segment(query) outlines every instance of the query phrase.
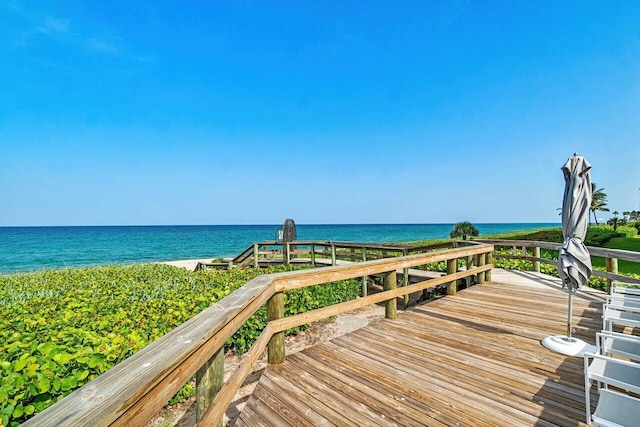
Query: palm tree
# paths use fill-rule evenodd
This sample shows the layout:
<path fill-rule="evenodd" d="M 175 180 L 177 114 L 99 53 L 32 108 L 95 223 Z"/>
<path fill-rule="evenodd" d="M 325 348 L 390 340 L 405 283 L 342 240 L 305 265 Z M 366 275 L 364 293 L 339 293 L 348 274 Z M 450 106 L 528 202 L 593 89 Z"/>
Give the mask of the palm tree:
<path fill-rule="evenodd" d="M 618 217 L 619 212 L 616 210 L 612 211 L 613 217 L 606 223 L 613 226 L 614 231 L 617 231 L 618 224 L 621 223 L 621 222 Z"/>
<path fill-rule="evenodd" d="M 607 196 L 604 192 L 605 188 L 601 188 L 596 190 L 596 186 L 595 182 L 592 182 L 592 198 L 590 210 L 593 214 L 596 225 L 599 225 L 596 215 L 596 211 L 610 211 L 607 207 Z"/>
<path fill-rule="evenodd" d="M 450 236 L 451 238 L 462 237 L 464 241 L 467 239 L 467 235 L 474 236 L 478 236 L 479 232 L 476 227 L 467 221 L 455 223 L 453 231 L 451 231 Z"/>

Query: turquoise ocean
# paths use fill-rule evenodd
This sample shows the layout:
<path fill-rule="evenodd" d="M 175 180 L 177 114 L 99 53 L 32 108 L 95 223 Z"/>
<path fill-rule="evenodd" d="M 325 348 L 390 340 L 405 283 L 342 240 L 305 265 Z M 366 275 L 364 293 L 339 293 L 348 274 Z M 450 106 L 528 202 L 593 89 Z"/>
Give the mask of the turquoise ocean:
<path fill-rule="evenodd" d="M 204 225 L 200 226 L 88 226 L 66 227 L 0 227 L 0 273 L 95 265 L 137 263 L 184 259 L 225 257 L 234 256 L 255 241 L 273 240 L 280 225 Z M 305 225 L 297 225 L 298 240 L 320 240 L 376 243 L 389 242 L 403 242 L 447 237 L 454 224 L 379 224 Z M 556 226 L 561 225 L 554 223 L 514 223 L 492 224 L 475 224 L 481 235 Z"/>

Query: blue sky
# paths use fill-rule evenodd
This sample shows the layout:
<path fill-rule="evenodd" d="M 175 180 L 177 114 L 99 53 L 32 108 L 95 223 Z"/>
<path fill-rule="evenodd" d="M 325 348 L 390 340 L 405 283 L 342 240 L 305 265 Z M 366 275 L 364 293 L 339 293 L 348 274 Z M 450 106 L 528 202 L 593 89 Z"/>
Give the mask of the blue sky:
<path fill-rule="evenodd" d="M 592 180 L 607 191 L 611 210 L 640 209 L 640 2 L 623 1 L 441 2 L 152 2 L 10 1 L 0 3 L 0 226 L 21 225 L 212 224 L 279 224 L 288 216 L 300 223 L 446 223 L 464 220 L 475 222 L 557 222 L 564 184 L 560 167 L 576 151 L 592 163 Z"/>

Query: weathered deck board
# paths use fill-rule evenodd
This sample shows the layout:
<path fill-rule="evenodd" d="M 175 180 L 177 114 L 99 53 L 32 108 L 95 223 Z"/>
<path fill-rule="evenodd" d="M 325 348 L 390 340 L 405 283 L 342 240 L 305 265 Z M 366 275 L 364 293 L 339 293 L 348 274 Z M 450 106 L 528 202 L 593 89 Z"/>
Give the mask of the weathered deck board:
<path fill-rule="evenodd" d="M 491 426 L 500 425 L 573 426 L 584 425 L 583 363 L 581 358 L 567 357 L 551 352 L 539 344 L 546 335 L 564 334 L 567 311 L 567 294 L 559 289 L 559 280 L 537 273 L 495 271 L 492 282 L 476 286 L 400 313 L 397 320 L 383 320 L 328 342 L 288 356 L 284 364 L 268 366 L 236 425 L 376 425 Z M 603 293 L 584 292 L 575 295 L 573 316 L 577 336 L 593 344 L 595 332 L 601 328 L 601 308 Z M 597 396 L 592 394 L 592 403 L 597 403 Z"/>

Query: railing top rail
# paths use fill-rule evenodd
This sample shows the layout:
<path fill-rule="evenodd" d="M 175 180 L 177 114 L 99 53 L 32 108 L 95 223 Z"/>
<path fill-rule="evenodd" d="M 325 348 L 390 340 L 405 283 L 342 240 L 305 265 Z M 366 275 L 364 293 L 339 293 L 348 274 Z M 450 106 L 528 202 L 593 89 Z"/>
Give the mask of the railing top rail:
<path fill-rule="evenodd" d="M 276 292 L 357 277 L 373 275 L 394 270 L 413 267 L 418 265 L 475 255 L 492 251 L 493 245 L 482 244 L 471 247 L 449 249 L 442 251 L 416 254 L 399 257 L 385 258 L 372 261 L 362 262 L 339 266 L 325 267 L 317 271 L 311 271 L 307 270 L 286 272 L 277 274 L 274 279 Z"/>
<path fill-rule="evenodd" d="M 248 257 L 252 252 L 254 248 L 253 244 L 251 244 L 245 249 L 240 253 L 233 258 L 233 263 L 238 263 L 242 261 Z"/>
<path fill-rule="evenodd" d="M 307 246 L 313 244 L 323 246 L 333 245 L 344 248 L 364 248 L 376 250 L 383 250 L 396 251 L 400 252 L 405 250 L 412 251 L 423 249 L 436 249 L 451 246 L 453 242 L 436 243 L 432 244 L 424 245 L 397 244 L 375 243 L 350 242 L 338 241 L 303 240 L 287 242 L 291 245 Z M 279 246 L 283 245 L 283 242 L 273 241 L 263 241 L 258 243 L 261 245 L 268 245 Z M 478 244 L 471 241 L 466 241 L 467 245 Z M 459 241 L 458 243 L 464 243 Z"/>
<path fill-rule="evenodd" d="M 537 247 L 554 250 L 558 250 L 562 243 L 552 242 L 531 241 L 525 240 L 512 240 L 490 239 L 475 239 L 475 241 L 500 246 L 514 246 Z M 587 246 L 589 253 L 593 256 L 598 256 L 608 258 L 613 258 L 635 262 L 640 262 L 640 252 L 629 251 L 625 250 L 604 248 L 600 247 Z"/>

